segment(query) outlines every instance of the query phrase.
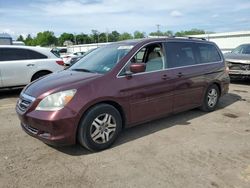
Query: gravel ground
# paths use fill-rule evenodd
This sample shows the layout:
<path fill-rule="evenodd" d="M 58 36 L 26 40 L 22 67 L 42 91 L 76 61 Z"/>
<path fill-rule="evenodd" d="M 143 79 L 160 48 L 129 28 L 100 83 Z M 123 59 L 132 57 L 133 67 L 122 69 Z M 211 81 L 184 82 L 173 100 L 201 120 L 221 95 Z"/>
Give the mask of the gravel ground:
<path fill-rule="evenodd" d="M 200 188 L 209 187 L 250 188 L 250 81 L 231 84 L 229 93 L 221 99 L 218 110 L 211 113 L 204 113 L 196 109 L 166 118 L 125 130 L 112 148 L 101 152 L 92 153 L 77 145 L 69 147 L 61 147 L 57 148 L 51 147 L 29 136 L 21 130 L 14 108 L 20 90 L 12 91 L 0 91 L 0 187 L 125 187 L 143 187 Z"/>

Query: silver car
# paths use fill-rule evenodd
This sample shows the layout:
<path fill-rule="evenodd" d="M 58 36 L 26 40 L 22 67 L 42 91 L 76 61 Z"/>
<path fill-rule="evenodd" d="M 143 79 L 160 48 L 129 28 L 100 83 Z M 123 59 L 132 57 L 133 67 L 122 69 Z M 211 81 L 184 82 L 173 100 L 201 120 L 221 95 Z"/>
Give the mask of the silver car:
<path fill-rule="evenodd" d="M 250 78 L 250 44 L 242 44 L 234 49 L 232 52 L 224 54 L 225 59 L 229 68 L 229 74 L 231 78 L 239 78 L 241 79 Z"/>

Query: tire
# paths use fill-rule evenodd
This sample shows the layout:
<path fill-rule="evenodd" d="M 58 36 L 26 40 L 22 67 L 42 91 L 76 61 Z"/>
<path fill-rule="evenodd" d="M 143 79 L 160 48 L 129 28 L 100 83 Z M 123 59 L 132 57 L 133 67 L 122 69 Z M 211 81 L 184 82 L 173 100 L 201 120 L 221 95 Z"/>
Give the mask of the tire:
<path fill-rule="evenodd" d="M 34 74 L 31 80 L 32 81 L 37 80 L 37 79 L 42 77 L 51 73 L 52 72 L 43 71 L 42 72 L 38 72 Z"/>
<path fill-rule="evenodd" d="M 220 93 L 219 89 L 217 85 L 213 84 L 214 85 L 209 86 L 206 92 L 204 97 L 202 106 L 199 108 L 203 111 L 207 112 L 211 112 L 215 110 L 217 106 L 219 100 L 220 94 Z"/>
<path fill-rule="evenodd" d="M 122 121 L 121 116 L 118 110 L 114 107 L 108 104 L 100 104 L 93 107 L 89 110 L 85 114 L 80 122 L 78 129 L 77 136 L 78 142 L 83 146 L 89 150 L 94 151 L 98 151 L 103 150 L 111 146 L 120 134 L 122 127 Z"/>

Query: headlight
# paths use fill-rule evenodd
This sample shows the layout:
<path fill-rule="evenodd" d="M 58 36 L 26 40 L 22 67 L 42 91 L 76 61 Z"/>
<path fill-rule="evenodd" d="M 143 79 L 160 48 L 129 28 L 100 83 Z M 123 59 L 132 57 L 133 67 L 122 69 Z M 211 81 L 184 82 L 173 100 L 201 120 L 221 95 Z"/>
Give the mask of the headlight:
<path fill-rule="evenodd" d="M 71 100 L 75 94 L 76 93 L 76 89 L 71 89 L 73 90 L 69 90 L 58 92 L 59 93 L 54 93 L 46 97 L 40 102 L 36 108 L 36 110 L 45 111 L 56 111 L 62 109 L 67 103 L 71 101 Z"/>

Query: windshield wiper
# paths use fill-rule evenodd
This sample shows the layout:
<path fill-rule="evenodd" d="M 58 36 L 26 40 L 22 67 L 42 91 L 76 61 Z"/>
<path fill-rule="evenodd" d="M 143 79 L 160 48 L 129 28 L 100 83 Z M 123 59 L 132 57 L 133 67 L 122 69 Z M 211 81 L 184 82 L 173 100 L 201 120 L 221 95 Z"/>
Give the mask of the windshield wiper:
<path fill-rule="evenodd" d="M 76 68 L 78 69 L 72 69 L 70 70 L 83 72 L 95 73 L 95 72 L 90 70 L 81 68 Z"/>

